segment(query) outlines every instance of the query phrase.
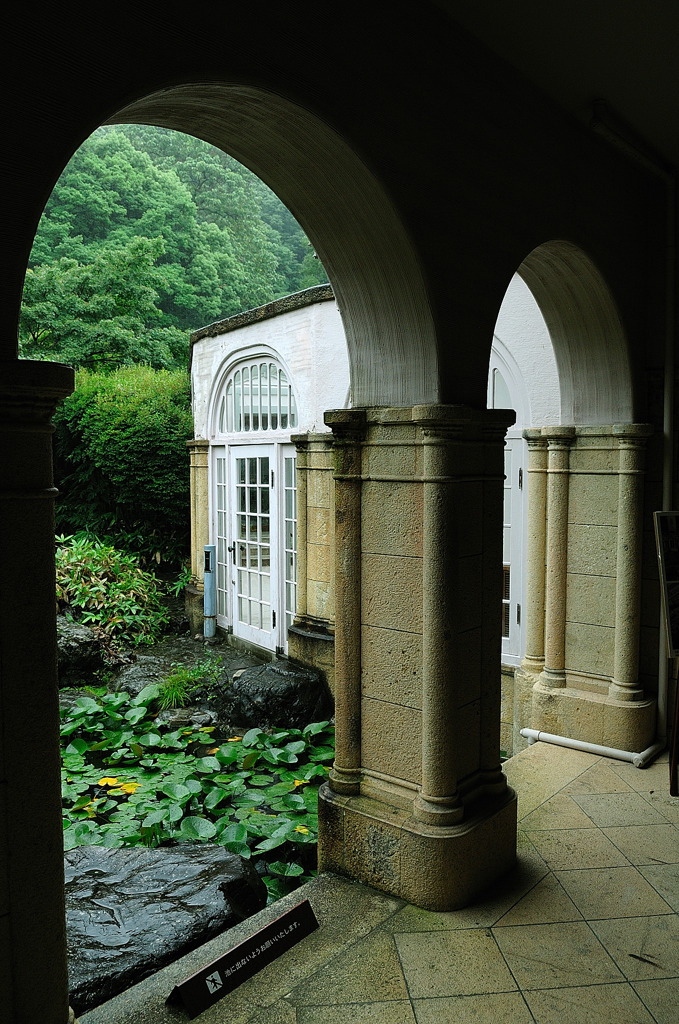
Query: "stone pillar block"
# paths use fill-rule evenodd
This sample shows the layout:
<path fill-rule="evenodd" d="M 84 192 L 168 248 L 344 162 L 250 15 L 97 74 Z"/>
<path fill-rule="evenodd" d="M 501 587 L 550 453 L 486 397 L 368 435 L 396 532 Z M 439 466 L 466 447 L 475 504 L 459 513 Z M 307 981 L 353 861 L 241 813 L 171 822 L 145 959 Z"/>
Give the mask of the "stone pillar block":
<path fill-rule="evenodd" d="M 424 406 L 411 409 L 344 410 L 325 414 L 335 438 L 336 715 L 338 759 L 320 796 L 319 860 L 321 867 L 356 877 L 383 890 L 430 908 L 450 909 L 468 902 L 487 882 L 509 868 L 515 859 L 515 801 L 500 767 L 500 643 L 503 444 L 510 413 L 443 406 Z"/>
<path fill-rule="evenodd" d="M 69 1015 L 64 910 L 63 831 L 61 805 L 54 554 L 54 496 L 50 420 L 57 401 L 73 391 L 73 370 L 63 365 L 24 360 L 0 364 L 0 516 L 3 526 L 0 536 L 0 616 L 3 626 L 0 666 L 0 803 L 2 814 L 0 829 L 0 1002 L 7 1020 L 66 1024 Z M 27 725 L 30 730 L 30 742 L 25 741 Z"/>

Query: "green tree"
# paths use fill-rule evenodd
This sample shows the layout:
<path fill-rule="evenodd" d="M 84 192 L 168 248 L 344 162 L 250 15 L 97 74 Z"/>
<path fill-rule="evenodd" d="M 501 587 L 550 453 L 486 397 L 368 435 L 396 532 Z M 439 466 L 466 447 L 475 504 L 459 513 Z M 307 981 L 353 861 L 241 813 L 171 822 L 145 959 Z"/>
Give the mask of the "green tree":
<path fill-rule="evenodd" d="M 185 333 L 167 322 L 157 304 L 160 289 L 166 286 L 166 279 L 157 263 L 163 252 L 163 239 L 134 238 L 125 244 L 92 252 L 92 262 L 83 265 L 71 257 L 63 256 L 55 262 L 30 268 L 27 272 L 20 324 L 20 346 L 23 357 L 52 359 L 94 369 L 110 368 L 135 362 L 144 362 L 156 367 L 186 364 L 187 342 Z"/>

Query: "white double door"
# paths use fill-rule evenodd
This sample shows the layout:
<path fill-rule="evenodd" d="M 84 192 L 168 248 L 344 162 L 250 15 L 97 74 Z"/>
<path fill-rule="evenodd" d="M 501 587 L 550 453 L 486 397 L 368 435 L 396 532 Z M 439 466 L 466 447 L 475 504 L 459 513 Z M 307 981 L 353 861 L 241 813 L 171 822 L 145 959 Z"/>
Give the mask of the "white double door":
<path fill-rule="evenodd" d="M 217 617 L 219 625 L 231 628 L 236 636 L 266 649 L 285 651 L 287 646 L 287 627 L 294 617 L 296 589 L 296 518 L 295 451 L 293 446 L 280 444 L 252 445 L 215 446 L 213 453 L 214 506 L 213 533 L 217 548 Z"/>

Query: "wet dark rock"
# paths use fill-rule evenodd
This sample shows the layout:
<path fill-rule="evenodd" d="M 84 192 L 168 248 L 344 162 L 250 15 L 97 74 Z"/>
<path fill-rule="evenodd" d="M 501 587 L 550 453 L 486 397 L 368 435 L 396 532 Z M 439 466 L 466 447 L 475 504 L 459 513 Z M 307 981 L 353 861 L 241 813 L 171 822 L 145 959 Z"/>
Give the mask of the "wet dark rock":
<path fill-rule="evenodd" d="M 162 682 L 175 672 L 178 666 L 193 667 L 213 659 L 220 662 L 222 657 L 220 648 L 207 650 L 203 644 L 196 641 L 187 635 L 167 637 L 150 647 L 136 648 L 133 663 L 124 667 L 118 672 L 114 686 L 117 692 L 126 692 L 135 696 L 149 684 Z"/>
<path fill-rule="evenodd" d="M 115 691 L 128 693 L 133 696 L 137 696 L 146 686 L 152 683 L 160 684 L 173 671 L 165 659 L 154 654 L 138 654 L 133 663 L 126 666 L 117 674 L 115 682 Z"/>
<path fill-rule="evenodd" d="M 135 848 L 112 849 L 99 846 L 84 846 L 65 854 L 66 891 L 66 913 L 71 1003 L 77 1014 L 93 1008 L 261 908 L 266 904 L 266 888 L 252 864 L 218 846 L 186 843 L 157 849 Z"/>
<path fill-rule="evenodd" d="M 91 680 L 92 675 L 107 665 L 105 652 L 96 632 L 83 624 L 71 621 L 61 614 L 57 619 L 58 672 L 59 686 L 69 686 Z"/>
<path fill-rule="evenodd" d="M 156 718 L 154 723 L 170 730 L 185 728 L 193 728 L 198 729 L 217 725 L 218 717 L 216 712 L 208 708 L 189 706 L 161 711 Z"/>
<path fill-rule="evenodd" d="M 239 727 L 253 727 L 266 728 L 275 727 L 302 728 L 309 723 L 330 716 L 332 712 L 330 696 L 322 674 L 315 669 L 299 666 L 287 661 L 281 660 L 236 671 L 227 672 L 215 700 L 215 705 L 221 720 Z"/>

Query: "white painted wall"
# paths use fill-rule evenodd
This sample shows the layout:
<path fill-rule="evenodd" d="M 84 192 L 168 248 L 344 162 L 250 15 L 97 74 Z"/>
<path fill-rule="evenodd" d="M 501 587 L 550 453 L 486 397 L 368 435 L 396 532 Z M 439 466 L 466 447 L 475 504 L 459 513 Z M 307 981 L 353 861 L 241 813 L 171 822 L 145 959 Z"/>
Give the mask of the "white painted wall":
<path fill-rule="evenodd" d="M 192 347 L 192 397 L 195 438 L 213 439 L 215 425 L 210 423 L 211 404 L 233 366 L 242 360 L 262 354 L 272 355 L 287 372 L 296 396 L 298 408 L 298 425 L 291 433 L 322 432 L 327 431 L 322 416 L 327 409 L 347 407 L 349 394 L 349 367 L 346 340 L 336 300 L 329 299 L 282 312 L 274 316 L 197 340 Z"/>
<path fill-rule="evenodd" d="M 522 409 L 517 409 L 518 417 L 516 427 L 537 427 L 561 424 L 561 398 L 558 371 L 553 347 L 547 327 L 537 304 L 529 288 L 518 275 L 514 275 L 501 305 L 495 330 L 494 345 L 508 362 L 513 362 L 520 375 L 528 408 L 522 417 Z"/>

